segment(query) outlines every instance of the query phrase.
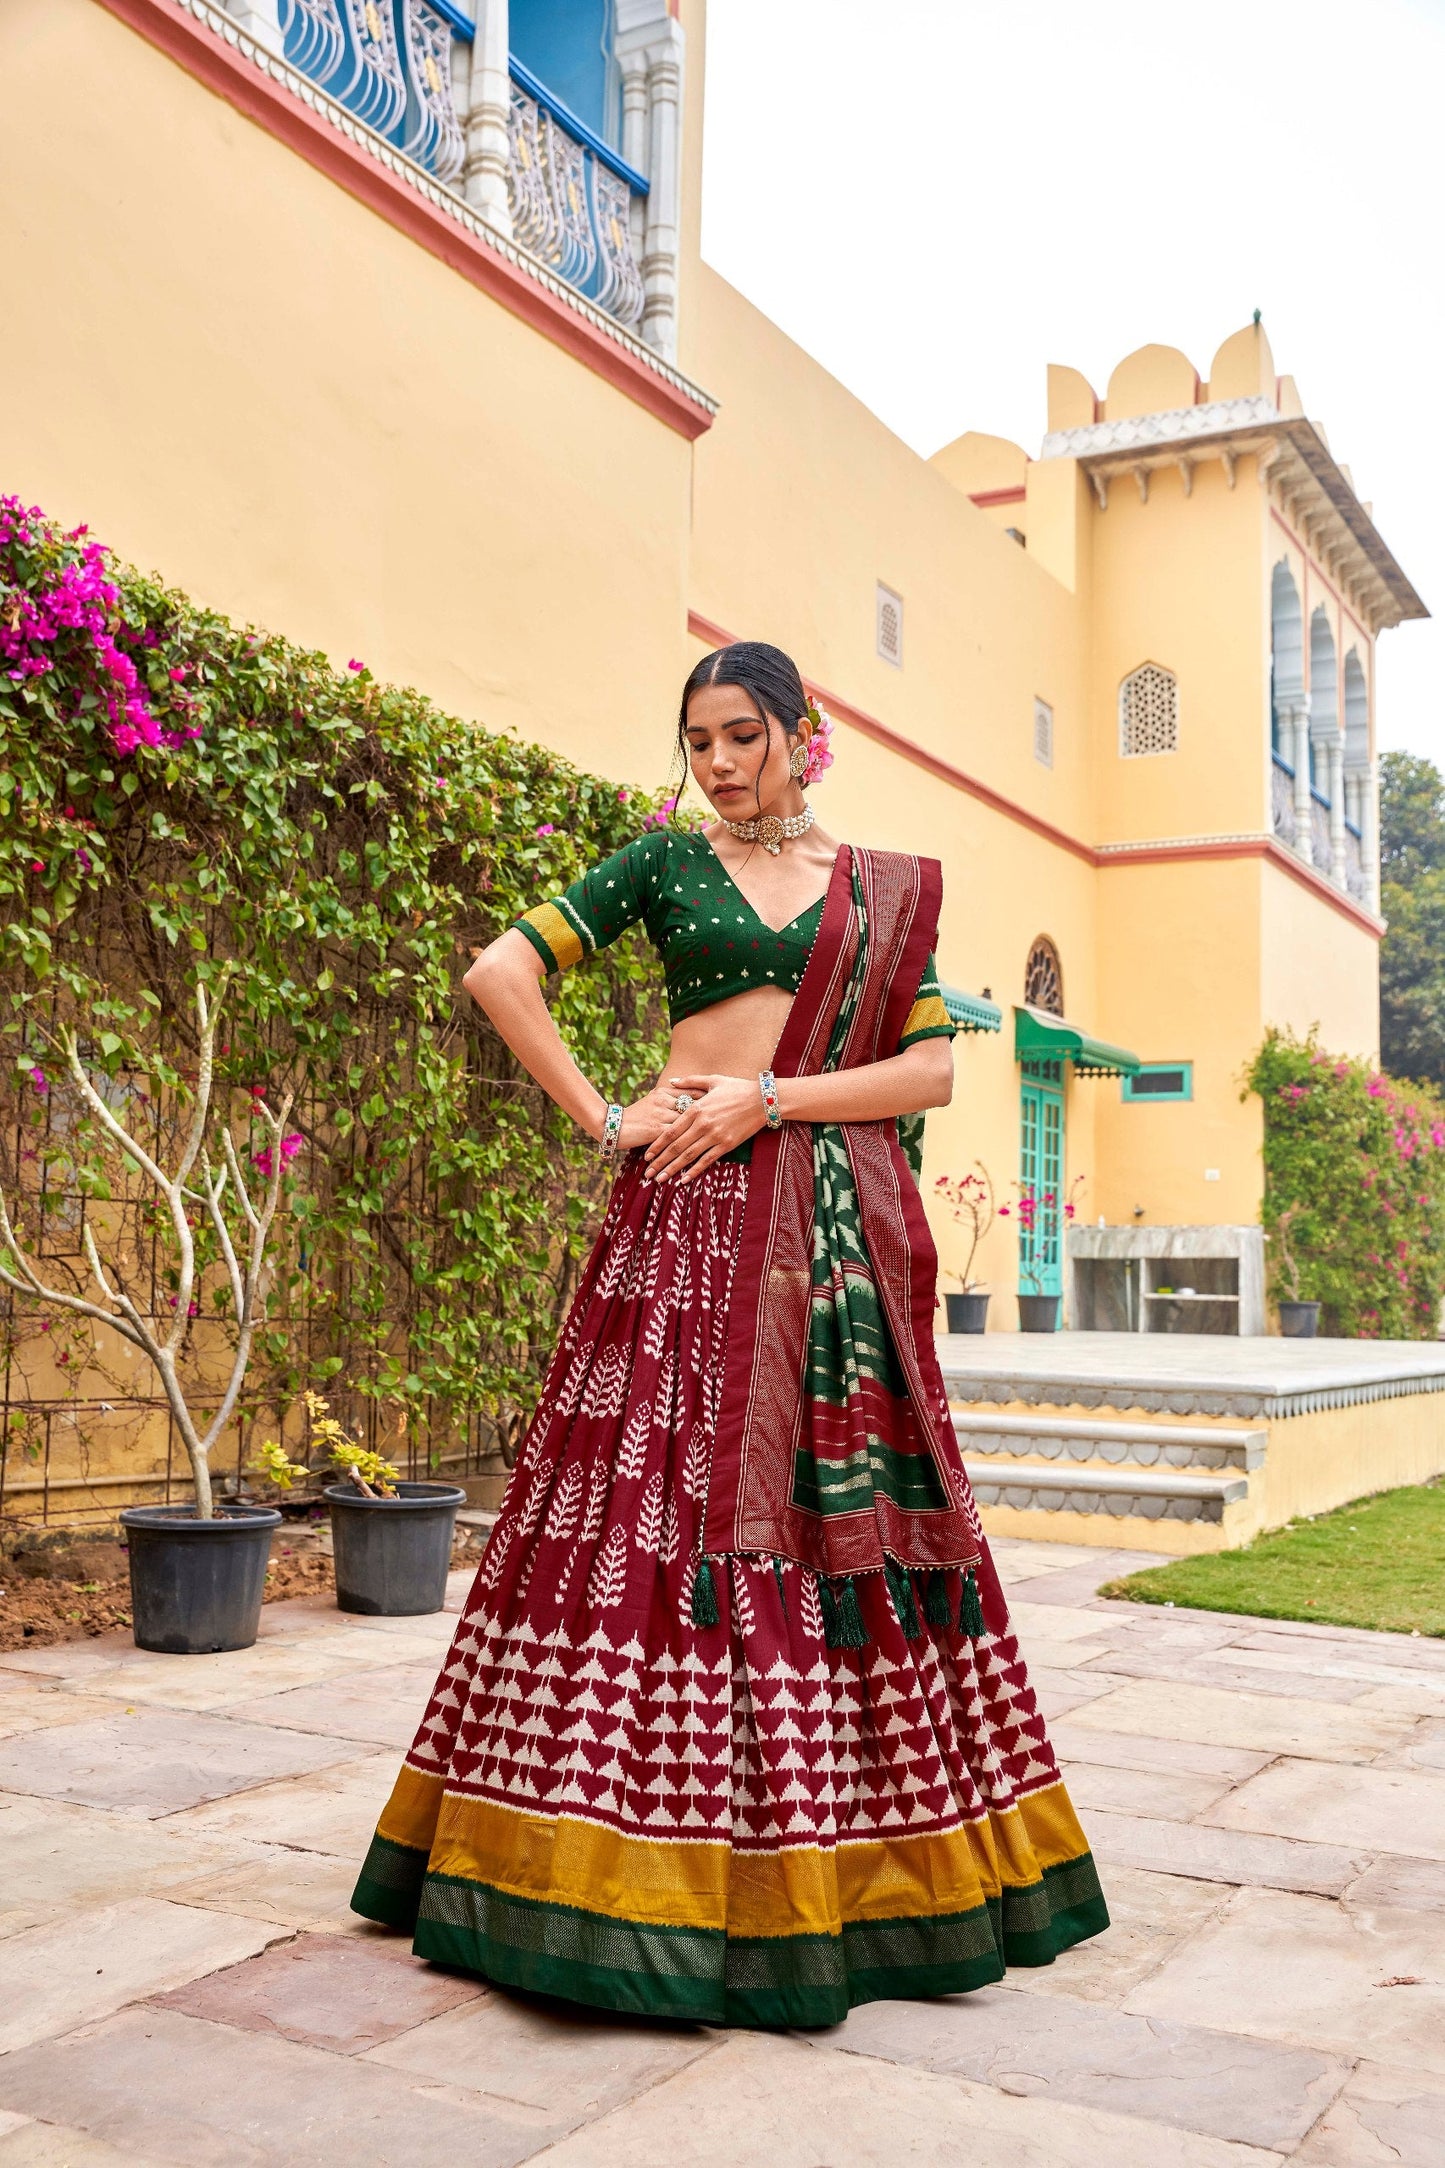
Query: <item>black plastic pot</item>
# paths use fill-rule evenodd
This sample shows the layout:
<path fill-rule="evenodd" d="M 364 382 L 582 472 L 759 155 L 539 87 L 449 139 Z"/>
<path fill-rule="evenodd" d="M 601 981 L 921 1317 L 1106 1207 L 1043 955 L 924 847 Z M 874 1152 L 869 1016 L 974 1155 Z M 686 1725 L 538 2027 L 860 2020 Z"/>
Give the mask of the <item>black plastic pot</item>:
<path fill-rule="evenodd" d="M 947 1293 L 944 1298 L 948 1333 L 953 1334 L 982 1334 L 987 1329 L 987 1315 L 990 1298 L 987 1293 Z"/>
<path fill-rule="evenodd" d="M 272 1532 L 282 1518 L 275 1509 L 224 1504 L 212 1520 L 197 1519 L 194 1509 L 174 1505 L 126 1508 L 118 1515 L 128 1539 L 134 1641 L 141 1649 L 180 1654 L 211 1653 L 249 1648 L 257 1639 Z"/>
<path fill-rule="evenodd" d="M 1017 1296 L 1020 1331 L 1030 1333 L 1052 1333 L 1058 1329 L 1061 1298 L 1056 1295 L 1030 1294 L 1021 1293 Z"/>
<path fill-rule="evenodd" d="M 456 1512 L 465 1501 L 466 1492 L 451 1483 L 401 1481 L 393 1498 L 370 1498 L 348 1483 L 328 1486 L 324 1494 L 330 1507 L 337 1600 L 340 1610 L 367 1615 L 402 1616 L 438 1612 L 444 1603 Z"/>
<path fill-rule="evenodd" d="M 1317 1301 L 1280 1301 L 1278 1305 L 1281 1335 L 1287 1337 L 1312 1338 L 1317 1336 L 1321 1303 Z"/>

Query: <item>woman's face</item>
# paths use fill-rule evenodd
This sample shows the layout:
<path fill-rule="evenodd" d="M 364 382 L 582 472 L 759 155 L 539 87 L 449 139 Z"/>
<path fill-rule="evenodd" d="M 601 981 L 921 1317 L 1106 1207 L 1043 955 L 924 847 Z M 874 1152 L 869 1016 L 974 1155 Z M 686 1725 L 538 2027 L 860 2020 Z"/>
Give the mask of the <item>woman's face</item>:
<path fill-rule="evenodd" d="M 746 820 L 763 811 L 775 810 L 777 800 L 796 787 L 788 771 L 791 754 L 800 737 L 804 742 L 811 729 L 805 718 L 794 738 L 774 718 L 770 733 L 751 694 L 741 687 L 717 684 L 700 687 L 689 700 L 685 730 L 691 769 L 698 786 L 718 814 L 725 819 Z"/>

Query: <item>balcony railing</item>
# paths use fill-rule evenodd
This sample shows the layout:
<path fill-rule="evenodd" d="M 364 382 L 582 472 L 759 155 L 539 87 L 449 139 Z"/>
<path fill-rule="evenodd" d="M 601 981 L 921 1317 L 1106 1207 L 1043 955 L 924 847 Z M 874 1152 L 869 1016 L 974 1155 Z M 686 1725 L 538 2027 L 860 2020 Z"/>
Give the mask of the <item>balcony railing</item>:
<path fill-rule="evenodd" d="M 474 26 L 449 0 L 278 0 L 285 58 L 368 126 L 446 184 L 460 175 L 463 161 L 463 137 L 452 88 L 452 46 L 457 36 L 470 41 Z"/>
<path fill-rule="evenodd" d="M 1296 840 L 1296 821 L 1294 795 L 1294 768 L 1276 752 L 1272 755 L 1271 789 L 1272 823 L 1274 835 L 1292 848 Z"/>
<path fill-rule="evenodd" d="M 513 57 L 507 123 L 507 183 L 513 237 L 623 326 L 639 325 L 645 298 L 639 259 L 647 181 Z M 276 0 L 286 59 L 364 123 L 449 187 L 459 182 L 465 159 L 464 131 L 453 93 L 453 45 L 474 39 L 474 23 L 453 0 Z"/>
<path fill-rule="evenodd" d="M 648 183 L 514 58 L 510 62 L 509 189 L 515 238 L 611 315 L 626 325 L 635 325 L 643 314 L 644 290 L 635 247 L 633 210 L 648 194 Z"/>
<path fill-rule="evenodd" d="M 1368 904 L 1370 900 L 1369 887 L 1363 860 L 1363 839 L 1359 829 L 1347 821 L 1345 825 L 1345 868 L 1347 892 L 1357 901 Z"/>

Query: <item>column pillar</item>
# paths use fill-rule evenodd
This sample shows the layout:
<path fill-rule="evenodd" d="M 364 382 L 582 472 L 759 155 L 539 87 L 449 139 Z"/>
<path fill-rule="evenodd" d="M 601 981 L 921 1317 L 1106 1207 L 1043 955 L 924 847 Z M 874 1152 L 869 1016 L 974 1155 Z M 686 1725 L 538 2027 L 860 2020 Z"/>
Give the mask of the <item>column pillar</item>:
<path fill-rule="evenodd" d="M 633 48 L 620 55 L 622 102 L 622 157 L 635 171 L 646 174 L 649 160 L 647 59 L 643 51 Z M 631 232 L 634 254 L 640 266 L 644 252 L 646 236 L 646 198 L 633 197 L 631 201 Z"/>
<path fill-rule="evenodd" d="M 1344 769 L 1344 750 L 1342 737 L 1338 736 L 1327 748 L 1330 806 L 1329 810 L 1330 878 L 1341 889 L 1347 888 Z"/>
<path fill-rule="evenodd" d="M 462 194 L 487 225 L 509 239 L 513 231 L 509 183 L 510 155 L 508 129 L 510 101 L 508 0 L 478 0 L 475 37 L 471 49 L 470 89 L 464 117 L 465 155 L 462 176 Z"/>
<path fill-rule="evenodd" d="M 677 282 L 682 34 L 680 25 L 669 18 L 665 46 L 650 56 L 647 76 L 649 157 L 647 174 L 651 188 L 646 203 L 644 252 L 641 265 L 645 294 L 641 332 L 644 339 L 668 359 L 675 359 L 677 348 Z"/>
<path fill-rule="evenodd" d="M 284 53 L 284 42 L 279 19 L 279 0 L 223 0 L 223 4 L 242 30 L 279 57 Z"/>
<path fill-rule="evenodd" d="M 1372 759 L 1360 779 L 1359 804 L 1359 824 L 1361 832 L 1361 859 L 1366 903 L 1378 915 L 1380 908 L 1380 882 L 1378 804 L 1378 762 Z"/>
<path fill-rule="evenodd" d="M 1294 795 L 1296 828 L 1295 851 L 1307 863 L 1313 863 L 1312 829 L 1313 825 L 1310 783 L 1310 705 L 1308 693 L 1300 695 L 1290 710 L 1290 718 L 1293 725 Z"/>

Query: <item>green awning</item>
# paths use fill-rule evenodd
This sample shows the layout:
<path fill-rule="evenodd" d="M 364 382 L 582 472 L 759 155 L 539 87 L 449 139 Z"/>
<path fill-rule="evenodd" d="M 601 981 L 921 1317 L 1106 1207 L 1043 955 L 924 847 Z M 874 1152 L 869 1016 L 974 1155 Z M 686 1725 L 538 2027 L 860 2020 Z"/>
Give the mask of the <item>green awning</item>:
<path fill-rule="evenodd" d="M 940 992 L 950 1020 L 960 1030 L 966 1032 L 999 1032 L 1002 1027 L 1002 1012 L 999 1006 L 989 1000 L 966 993 L 946 985 L 940 985 Z"/>
<path fill-rule="evenodd" d="M 1135 1075 L 1142 1066 L 1140 1059 L 1133 1053 L 1097 1040 L 1062 1018 L 1031 1007 L 1015 1007 L 1015 1052 L 1017 1060 L 1069 1059 L 1078 1075 L 1095 1077 Z"/>

